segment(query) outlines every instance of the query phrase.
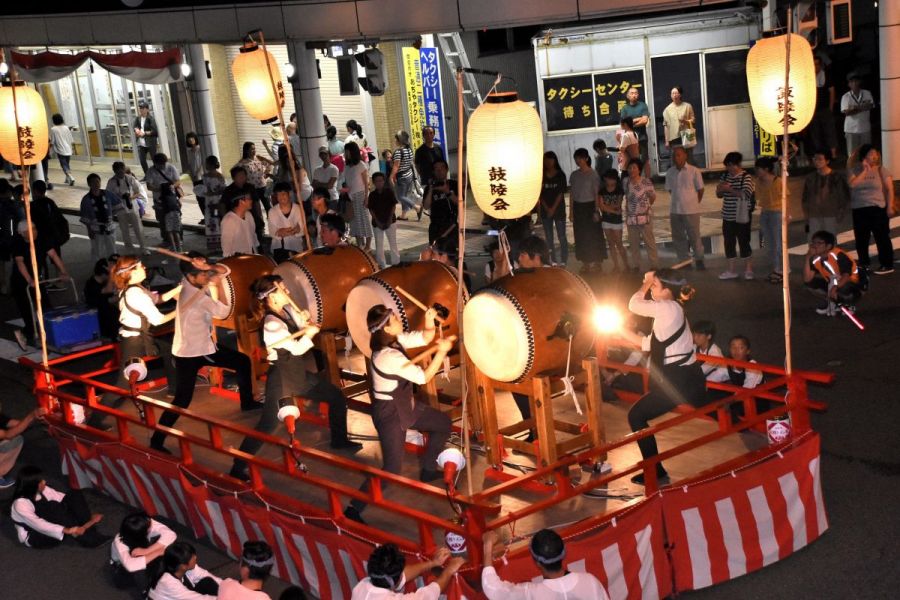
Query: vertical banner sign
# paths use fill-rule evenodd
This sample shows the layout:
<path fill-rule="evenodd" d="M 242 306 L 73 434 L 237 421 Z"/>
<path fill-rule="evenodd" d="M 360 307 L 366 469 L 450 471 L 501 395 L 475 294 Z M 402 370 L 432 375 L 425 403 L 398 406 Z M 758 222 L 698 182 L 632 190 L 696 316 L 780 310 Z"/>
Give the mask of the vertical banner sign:
<path fill-rule="evenodd" d="M 772 157 L 776 157 L 776 136 L 766 131 L 760 127 L 758 122 L 754 119 L 753 122 L 754 148 L 756 156 L 761 157 L 765 156 Z"/>
<path fill-rule="evenodd" d="M 419 50 L 412 47 L 403 47 L 402 53 L 407 104 L 410 127 L 410 135 L 411 145 L 413 149 L 417 148 L 423 143 L 422 128 L 426 122 L 425 107 L 422 85 L 422 74 Z"/>
<path fill-rule="evenodd" d="M 425 112 L 425 124 L 433 128 L 435 132 L 435 140 L 442 148 L 446 148 L 445 126 L 443 114 L 440 69 L 438 54 L 438 49 L 433 47 L 422 47 L 420 51 L 422 82 Z"/>

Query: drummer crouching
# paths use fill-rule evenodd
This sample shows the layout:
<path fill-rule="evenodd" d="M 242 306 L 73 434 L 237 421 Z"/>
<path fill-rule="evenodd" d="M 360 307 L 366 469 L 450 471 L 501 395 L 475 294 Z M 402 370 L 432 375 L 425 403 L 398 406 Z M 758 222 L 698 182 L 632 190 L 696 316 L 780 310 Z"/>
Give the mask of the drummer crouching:
<path fill-rule="evenodd" d="M 358 451 L 363 445 L 347 438 L 347 402 L 341 390 L 329 382 L 306 370 L 304 354 L 313 347 L 313 338 L 319 331 L 319 327 L 309 322 L 309 312 L 301 310 L 298 314 L 280 275 L 267 275 L 257 279 L 251 288 L 256 302 L 255 310 L 262 323 L 262 336 L 270 366 L 267 373 L 265 403 L 262 414 L 255 428 L 260 433 L 271 434 L 278 425 L 278 414 L 281 407 L 293 403 L 293 397 L 297 396 L 310 400 L 316 405 L 320 402 L 327 402 L 331 435 L 330 448 Z M 255 455 L 262 446 L 262 441 L 255 437 L 246 437 L 238 450 Z M 249 480 L 249 471 L 246 461 L 236 459 L 230 474 L 235 478 Z"/>

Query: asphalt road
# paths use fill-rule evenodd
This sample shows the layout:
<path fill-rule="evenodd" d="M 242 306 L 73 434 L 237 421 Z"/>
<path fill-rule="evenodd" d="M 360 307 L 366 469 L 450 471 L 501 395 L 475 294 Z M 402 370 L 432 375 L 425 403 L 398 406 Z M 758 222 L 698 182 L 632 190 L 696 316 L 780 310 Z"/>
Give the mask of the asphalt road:
<path fill-rule="evenodd" d="M 817 542 L 785 560 L 739 579 L 685 596 L 693 598 L 896 598 L 900 593 L 900 521 L 895 512 L 900 493 L 900 378 L 898 371 L 900 316 L 897 306 L 900 295 L 900 272 L 875 279 L 857 314 L 867 327 L 860 332 L 845 318 L 825 318 L 813 313 L 818 301 L 800 291 L 796 273 L 793 279 L 793 353 L 796 368 L 834 372 L 838 378 L 831 388 L 813 388 L 810 395 L 829 404 L 827 412 L 813 415 L 814 428 L 822 434 L 822 480 L 830 528 Z M 0 553 L 5 574 L 2 597 L 7 600 L 73 597 L 100 600 L 126 597 L 111 586 L 104 569 L 109 549 L 85 550 L 69 545 L 50 551 L 35 552 L 17 545 L 8 515 L 9 490 L 0 492 Z M 687 273 L 699 292 L 688 311 L 691 320 L 712 319 L 718 324 L 720 344 L 738 332 L 751 337 L 754 356 L 762 362 L 778 364 L 784 360 L 781 289 L 763 281 L 717 281 L 716 276 L 724 260 L 712 258 L 705 273 Z M 17 417 L 33 406 L 29 373 L 10 362 L 0 366 L 0 398 L 5 412 Z M 61 481 L 57 450 L 39 426 L 29 429 L 20 463 L 42 465 L 54 485 Z M 201 540 L 196 544 L 202 565 L 220 575 L 234 575 L 234 562 Z M 102 529 L 112 533 L 129 508 L 89 491 L 91 506 L 107 515 Z M 87 276 L 87 241 L 76 239 L 66 246 L 65 258 L 80 282 Z M 620 296 L 638 285 L 637 278 L 616 282 L 606 279 L 594 283 L 599 295 L 610 293 Z M 11 319 L 15 311 L 10 298 L 0 298 L 2 322 Z M 275 597 L 285 584 L 272 580 L 266 590 Z M 803 232 L 795 227 L 791 235 L 793 244 L 802 242 Z M 0 322 L 0 336 L 10 340 L 10 328 Z M 200 242 L 196 236 L 188 235 L 188 247 Z M 179 533 L 190 539 L 190 533 L 179 527 Z M 470 270 L 480 272 L 480 265 L 472 264 Z M 799 257 L 794 259 L 794 270 L 800 267 Z"/>

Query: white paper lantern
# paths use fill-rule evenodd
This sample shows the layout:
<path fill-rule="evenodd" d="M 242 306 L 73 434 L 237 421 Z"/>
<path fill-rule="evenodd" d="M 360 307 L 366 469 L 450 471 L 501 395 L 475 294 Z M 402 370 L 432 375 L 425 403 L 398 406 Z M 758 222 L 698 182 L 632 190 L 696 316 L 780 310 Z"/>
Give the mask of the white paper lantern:
<path fill-rule="evenodd" d="M 799 133 L 809 124 L 815 111 L 816 99 L 816 78 L 811 47 L 805 37 L 791 33 L 789 94 L 785 98 L 786 35 L 759 40 L 750 50 L 747 57 L 746 72 L 750 99 L 754 116 L 762 129 L 772 134 L 784 135 L 784 101 L 788 100 L 788 133 Z"/>
<path fill-rule="evenodd" d="M 514 219 L 529 213 L 537 203 L 541 189 L 543 172 L 543 135 L 540 119 L 534 108 L 519 100 L 515 92 L 491 93 L 482 105 L 474 111 L 469 121 L 467 135 L 468 157 L 468 173 L 476 203 L 488 216 L 499 219 Z"/>
<path fill-rule="evenodd" d="M 241 102 L 250 115 L 264 123 L 269 123 L 278 119 L 279 109 L 284 107 L 285 97 L 281 73 L 275 58 L 256 44 L 251 42 L 243 46 L 232 64 L 232 74 Z M 275 83 L 275 90 L 270 79 L 269 68 L 271 69 L 271 76 Z M 268 60 L 269 69 L 266 64 Z"/>
<path fill-rule="evenodd" d="M 22 165 L 36 165 L 48 154 L 49 134 L 47 118 L 43 100 L 38 92 L 20 82 L 16 82 L 15 107 L 13 100 L 13 88 L 9 85 L 4 85 L 0 90 L 0 155 L 13 164 Z M 16 119 L 18 118 L 19 134 L 16 129 Z M 21 143 L 22 159 L 18 152 Z"/>

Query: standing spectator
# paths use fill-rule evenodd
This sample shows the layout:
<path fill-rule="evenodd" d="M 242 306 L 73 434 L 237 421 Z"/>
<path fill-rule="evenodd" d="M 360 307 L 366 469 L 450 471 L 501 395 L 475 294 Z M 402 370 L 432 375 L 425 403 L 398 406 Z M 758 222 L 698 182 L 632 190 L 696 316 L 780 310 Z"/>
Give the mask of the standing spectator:
<path fill-rule="evenodd" d="M 557 155 L 552 151 L 544 152 L 543 161 L 543 179 L 539 202 L 543 228 L 550 256 L 550 261 L 554 266 L 558 263 L 564 267 L 568 260 L 568 243 L 566 235 L 566 227 L 565 194 L 567 183 L 565 175 L 562 171 Z M 554 243 L 554 228 L 559 241 L 560 253 L 557 255 Z"/>
<path fill-rule="evenodd" d="M 21 203 L 14 200 L 12 187 L 8 180 L 0 177 L 0 294 L 5 295 L 9 293 L 8 283 L 7 266 L 11 259 L 10 253 L 17 225 L 20 221 L 25 219 L 24 208 Z"/>
<path fill-rule="evenodd" d="M 770 283 L 780 284 L 783 278 L 782 259 L 782 193 L 783 189 L 782 180 L 775 175 L 775 167 L 776 163 L 774 157 L 759 157 L 755 163 L 757 180 L 755 186 L 755 193 L 761 209 L 759 223 L 764 245 L 767 249 L 767 256 L 772 265 L 772 270 L 767 279 Z"/>
<path fill-rule="evenodd" d="M 74 185 L 75 179 L 71 176 L 70 161 L 73 151 L 73 137 L 71 131 L 68 126 L 64 124 L 64 120 L 61 114 L 57 113 L 52 116 L 53 125 L 50 130 L 50 142 L 52 149 L 56 154 L 57 158 L 66 178 L 65 183 L 71 186 Z M 49 177 L 45 172 L 45 177 L 49 182 Z"/>
<path fill-rule="evenodd" d="M 869 269 L 870 261 L 868 248 L 870 235 L 874 237 L 878 252 L 880 266 L 872 271 L 880 276 L 893 273 L 893 248 L 890 236 L 889 220 L 895 213 L 893 205 L 894 193 L 892 175 L 882 166 L 880 152 L 870 144 L 864 144 L 859 148 L 858 157 L 860 163 L 848 171 L 848 183 L 850 190 L 850 205 L 852 212 L 855 245 L 860 267 Z"/>
<path fill-rule="evenodd" d="M 396 222 L 395 208 L 398 203 L 393 191 L 385 186 L 385 177 L 383 173 L 377 172 L 371 177 L 375 189 L 368 195 L 367 207 L 371 215 L 375 241 L 376 259 L 381 269 L 386 268 L 384 248 L 384 237 L 387 236 L 391 254 L 391 265 L 397 265 L 400 261 L 400 255 L 398 249 L 396 237 Z"/>
<path fill-rule="evenodd" d="M 672 147 L 673 166 L 666 171 L 665 187 L 671 196 L 670 224 L 673 244 L 675 248 L 678 262 L 690 259 L 689 249 L 693 249 L 693 258 L 696 270 L 705 270 L 704 257 L 705 253 L 700 231 L 700 222 L 701 204 L 705 188 L 700 170 L 688 162 L 688 151 L 681 145 Z"/>
<path fill-rule="evenodd" d="M 318 148 L 318 155 L 322 164 L 313 170 L 312 183 L 313 188 L 323 188 L 328 190 L 330 201 L 336 204 L 339 198 L 339 192 L 337 182 L 340 176 L 340 170 L 331 162 L 329 149 L 325 145 Z"/>
<path fill-rule="evenodd" d="M 570 175 L 570 212 L 569 217 L 573 224 L 576 259 L 582 263 L 581 273 L 587 273 L 601 268 L 601 262 L 605 256 L 605 246 L 598 208 L 600 184 L 599 177 L 595 170 L 591 168 L 591 158 L 586 148 L 578 148 L 573 155 L 577 167 Z"/>
<path fill-rule="evenodd" d="M 617 159 L 618 167 L 620 172 L 620 176 L 624 178 L 627 174 L 627 168 L 630 161 L 641 156 L 640 152 L 638 139 L 633 126 L 633 119 L 630 117 L 624 117 L 620 122 L 620 129 L 616 134 L 619 145 Z"/>
<path fill-rule="evenodd" d="M 850 193 L 846 178 L 843 174 L 832 170 L 829 164 L 830 160 L 830 153 L 826 150 L 814 150 L 813 161 L 816 170 L 805 177 L 802 199 L 802 207 L 808 220 L 808 229 L 811 234 L 817 231 L 824 230 L 833 234 L 837 234 L 837 223 L 844 219 L 850 200 Z"/>
<path fill-rule="evenodd" d="M 42 241 L 40 247 L 41 253 L 38 257 L 38 265 L 44 274 L 43 279 L 49 279 L 46 251 L 52 248 L 61 257 L 61 248 L 70 238 L 68 222 L 54 201 L 46 196 L 47 184 L 42 180 L 36 180 L 32 187 L 32 196 L 31 207 L 32 219 L 37 235 Z"/>
<path fill-rule="evenodd" d="M 133 127 L 137 142 L 140 163 L 146 178 L 149 169 L 147 157 L 153 157 L 157 154 L 158 132 L 155 120 L 150 114 L 149 107 L 146 102 L 141 101 L 138 105 L 139 114 L 135 119 Z"/>
<path fill-rule="evenodd" d="M 594 167 L 597 172 L 599 177 L 602 179 L 607 170 L 613 168 L 614 158 L 610 152 L 608 151 L 606 142 L 602 139 L 596 139 L 593 144 L 593 149 L 595 153 L 594 160 Z"/>
<path fill-rule="evenodd" d="M 150 575 L 150 585 L 146 596 L 150 600 L 212 600 L 216 598 L 221 580 L 197 564 L 197 556 L 195 548 L 187 542 L 177 541 L 165 548 L 160 561 L 155 566 L 154 573 Z"/>
<path fill-rule="evenodd" d="M 658 258 L 652 220 L 652 207 L 656 199 L 655 189 L 651 180 L 642 176 L 643 168 L 643 160 L 634 157 L 628 164 L 628 176 L 622 180 L 625 194 L 625 220 L 628 231 L 628 235 L 631 258 L 631 267 L 633 272 L 640 272 L 640 246 L 642 240 L 646 248 L 651 270 L 655 271 L 658 267 Z"/>
<path fill-rule="evenodd" d="M 294 156 L 298 158 L 302 156 L 300 139 L 297 133 L 297 123 L 288 123 L 285 128 L 290 146 Z"/>
<path fill-rule="evenodd" d="M 855 73 L 850 73 L 847 77 L 849 89 L 842 97 L 840 107 L 845 117 L 843 130 L 845 136 L 848 156 L 852 155 L 861 145 L 871 143 L 871 130 L 870 113 L 874 106 L 874 99 L 870 91 L 861 88 L 861 77 Z"/>
<path fill-rule="evenodd" d="M 232 182 L 223 189 L 219 201 L 219 213 L 223 223 L 226 214 L 232 209 L 235 199 L 246 194 L 250 197 L 252 203 L 255 193 L 255 189 L 248 181 L 246 168 L 239 166 L 233 166 L 230 171 Z M 257 229 L 262 226 L 257 223 L 253 225 Z M 256 219 L 256 215 L 251 211 L 253 218 Z"/>
<path fill-rule="evenodd" d="M 15 485 L 15 480 L 7 476 L 14 466 L 24 444 L 24 440 L 21 434 L 28 428 L 35 419 L 40 419 L 48 413 L 43 407 L 37 407 L 21 419 L 13 419 L 0 412 L 0 489 L 6 489 Z"/>
<path fill-rule="evenodd" d="M 229 578 L 222 581 L 219 587 L 218 600 L 271 600 L 268 595 L 262 591 L 263 585 L 268 578 L 275 563 L 272 548 L 264 541 L 246 541 L 243 545 L 240 563 L 240 581 Z"/>
<path fill-rule="evenodd" d="M 619 113 L 620 121 L 626 117 L 630 117 L 632 120 L 633 129 L 638 139 L 640 156 L 643 160 L 646 168 L 644 176 L 649 177 L 649 164 L 648 141 L 647 126 L 650 121 L 650 114 L 649 109 L 646 103 L 640 100 L 640 93 L 637 87 L 631 87 L 626 93 L 627 104 L 623 106 Z"/>
<path fill-rule="evenodd" d="M 716 188 L 717 197 L 723 198 L 722 211 L 722 227 L 726 257 L 728 258 L 728 269 L 718 276 L 722 280 L 736 279 L 740 276 L 736 271 L 736 243 L 740 248 L 740 257 L 745 263 L 744 279 L 752 280 L 754 276 L 750 259 L 752 252 L 750 244 L 752 205 L 755 190 L 753 179 L 741 166 L 743 158 L 739 152 L 729 152 L 724 159 L 725 172 Z"/>
<path fill-rule="evenodd" d="M 176 194 L 176 188 L 164 185 L 163 187 L 164 191 L 162 199 L 164 210 L 165 229 L 170 246 L 175 252 L 182 252 L 182 214 L 181 216 L 182 204 L 179 195 Z"/>
<path fill-rule="evenodd" d="M 433 127 L 427 125 L 422 129 L 423 139 L 423 143 L 415 151 L 415 167 L 422 185 L 425 186 L 430 184 L 434 176 L 433 169 L 434 163 L 439 160 L 446 160 L 443 148 L 434 142 L 435 136 L 435 131 Z"/>
<path fill-rule="evenodd" d="M 248 194 L 244 194 L 233 199 L 232 209 L 223 218 L 221 226 L 221 244 L 223 258 L 237 254 L 257 254 L 259 243 L 256 235 L 253 218 L 249 214 L 253 203 L 252 196 Z"/>
<path fill-rule="evenodd" d="M 87 228 L 91 244 L 91 260 L 95 262 L 103 257 L 107 257 L 115 252 L 115 237 L 116 225 L 113 218 L 120 201 L 112 194 L 101 188 L 101 177 L 94 172 L 87 177 L 89 192 L 82 199 L 80 207 L 80 220 Z"/>
<path fill-rule="evenodd" d="M 815 111 L 812 119 L 806 131 L 808 132 L 807 141 L 810 145 L 806 150 L 808 155 L 816 148 L 828 148 L 831 153 L 831 158 L 835 158 L 837 154 L 837 138 L 833 113 L 836 101 L 836 94 L 834 84 L 830 74 L 825 68 L 819 56 L 814 56 L 814 62 L 817 90 Z"/>
<path fill-rule="evenodd" d="M 195 132 L 188 132 L 185 136 L 185 140 L 188 171 L 191 179 L 201 216 L 199 225 L 205 225 L 205 203 L 204 188 L 201 187 L 204 170 L 204 159 L 200 143 L 199 138 Z"/>
<path fill-rule="evenodd" d="M 344 146 L 352 142 L 357 144 L 357 146 L 361 149 L 367 146 L 366 138 L 364 136 L 362 126 L 355 120 L 351 119 L 346 122 L 346 129 L 348 133 L 344 141 Z M 363 160 L 367 161 L 368 157 Z"/>
<path fill-rule="evenodd" d="M 119 199 L 119 210 L 114 214 L 121 228 L 123 239 L 127 253 L 132 254 L 135 249 L 132 239 L 132 234 L 135 237 L 143 254 L 147 255 L 151 254 L 146 248 L 143 234 L 139 200 L 145 192 L 135 177 L 126 173 L 126 165 L 120 161 L 115 161 L 112 166 L 114 175 L 107 182 L 106 191 Z"/>
<path fill-rule="evenodd" d="M 329 152 L 332 158 L 339 157 L 342 159 L 344 152 L 344 142 L 337 138 L 337 130 L 335 126 L 331 126 L 326 129 L 326 139 Z M 338 168 L 342 171 L 341 167 Z"/>
<path fill-rule="evenodd" d="M 374 549 L 366 564 L 368 576 L 357 583 L 352 592 L 351 600 L 363 600 L 399 598 L 414 598 L 418 600 L 438 600 L 449 584 L 451 579 L 465 562 L 463 557 L 451 557 L 450 551 L 446 548 L 439 549 L 430 560 L 411 565 L 406 565 L 406 558 L 395 544 L 384 544 Z M 413 582 L 438 567 L 443 567 L 441 575 L 427 585 L 418 589 L 414 594 L 406 594 L 403 590 L 408 582 Z"/>
<path fill-rule="evenodd" d="M 153 203 L 154 215 L 160 228 L 160 235 L 165 245 L 169 243 L 169 236 L 165 224 L 165 216 L 167 211 L 166 202 L 167 195 L 173 194 L 180 198 L 182 194 L 179 174 L 175 166 L 168 162 L 168 157 L 162 153 L 157 153 L 152 156 L 153 166 L 145 174 L 145 183 L 153 195 Z"/>
<path fill-rule="evenodd" d="M 110 548 L 110 563 L 113 568 L 114 582 L 119 589 L 135 588 L 142 593 L 148 589 L 150 582 L 147 575 L 155 573 L 167 547 L 176 541 L 176 535 L 171 529 L 160 522 L 150 518 L 143 510 L 126 516 L 121 523 L 119 532 L 114 538 Z"/>
<path fill-rule="evenodd" d="M 118 301 L 115 284 L 110 275 L 110 268 L 109 259 L 102 258 L 94 264 L 93 275 L 86 281 L 83 291 L 84 299 L 86 305 L 97 310 L 98 321 L 101 335 L 109 340 L 116 340 L 118 331 Z"/>
<path fill-rule="evenodd" d="M 234 166 L 240 166 L 245 169 L 247 181 L 254 188 L 252 213 L 256 219 L 257 237 L 261 240 L 264 228 L 263 214 L 267 213 L 270 207 L 269 200 L 266 196 L 266 182 L 268 167 L 267 163 L 256 153 L 256 148 L 254 142 L 245 142 L 242 147 L 242 159 Z"/>
<path fill-rule="evenodd" d="M 457 181 L 448 178 L 449 167 L 445 160 L 437 160 L 433 165 L 433 176 L 432 183 L 426 187 L 422 205 L 424 210 L 428 210 L 430 215 L 430 222 L 428 230 L 428 238 L 429 244 L 452 235 L 458 224 L 459 207 L 457 193 Z"/>
<path fill-rule="evenodd" d="M 272 178 L 275 183 L 287 183 L 290 188 L 293 196 L 293 172 L 291 168 L 291 157 L 286 146 L 280 145 L 278 148 L 278 158 Z M 301 198 L 294 201 L 300 201 L 307 205 L 309 198 L 312 193 L 313 189 L 306 171 L 298 161 L 296 156 L 293 157 L 294 167 L 300 179 L 300 190 Z M 275 203 L 273 198 L 273 207 Z"/>
<path fill-rule="evenodd" d="M 272 141 L 271 147 L 266 139 L 261 140 L 263 146 L 267 152 L 271 161 L 278 162 L 278 149 L 283 146 L 284 142 L 283 135 L 280 126 L 274 125 L 270 130 L 270 137 Z M 300 161 L 300 155 L 295 155 L 295 160 Z"/>
<path fill-rule="evenodd" d="M 601 219 L 603 232 L 607 240 L 614 267 L 613 273 L 630 271 L 629 261 L 625 249 L 623 239 L 623 211 L 624 193 L 618 173 L 615 169 L 610 168 L 603 174 L 599 196 L 600 202 Z"/>
<path fill-rule="evenodd" d="M 225 213 L 221 211 L 221 196 L 226 187 L 224 176 L 219 172 L 220 164 L 218 157 L 213 154 L 206 158 L 204 171 L 201 184 L 204 190 L 206 208 L 204 216 L 205 222 L 205 232 L 208 251 L 217 254 L 221 249 L 221 220 Z"/>
<path fill-rule="evenodd" d="M 353 214 L 350 226 L 351 233 L 356 239 L 358 246 L 368 251 L 370 247 L 373 234 L 371 222 L 365 207 L 366 198 L 369 187 L 369 178 L 367 168 L 360 155 L 360 146 L 355 142 L 351 141 L 345 144 L 345 154 L 346 166 L 344 175 L 346 184 L 351 201 Z M 356 123 L 352 121 L 347 124 L 350 129 L 349 123 Z"/>
<path fill-rule="evenodd" d="M 498 241 L 493 241 L 484 248 L 492 258 L 486 263 L 484 273 L 486 284 L 489 284 L 510 274 L 510 264 L 506 252 L 501 249 Z"/>
<path fill-rule="evenodd" d="M 406 131 L 400 130 L 395 134 L 394 139 L 396 146 L 392 156 L 392 169 L 390 175 L 391 186 L 396 190 L 396 195 L 401 205 L 401 211 L 400 220 L 407 220 L 407 212 L 411 209 L 415 209 L 418 219 L 421 220 L 421 206 L 417 205 L 412 196 L 415 177 L 415 173 L 413 169 L 413 154 L 409 142 L 409 135 Z"/>
<path fill-rule="evenodd" d="M 483 545 L 483 567 L 481 579 L 484 594 L 490 600 L 539 600 L 563 598 L 569 600 L 609 600 L 609 596 L 598 579 L 592 574 L 585 572 L 571 572 L 565 568 L 566 550 L 563 539 L 552 529 L 543 529 L 534 534 L 530 543 L 530 554 L 542 576 L 540 579 L 519 583 L 510 583 L 501 579 L 493 565 L 496 545 L 499 541 L 496 531 L 490 531 L 485 534 Z"/>
<path fill-rule="evenodd" d="M 663 111 L 665 146 L 671 150 L 679 146 L 683 147 L 681 136 L 682 131 L 693 128 L 695 117 L 693 108 L 690 103 L 683 101 L 683 92 L 681 86 L 675 86 L 670 93 L 672 101 Z M 693 158 L 693 148 L 685 148 L 689 163 Z"/>
<path fill-rule="evenodd" d="M 716 332 L 716 328 L 713 322 L 705 320 L 701 320 L 691 325 L 693 339 L 695 347 L 695 353 L 702 354 L 713 357 L 723 358 L 724 354 L 718 344 L 714 342 Z M 701 369 L 704 376 L 707 381 L 722 381 L 723 376 L 727 376 L 727 368 L 707 362 L 702 362 Z"/>
<path fill-rule="evenodd" d="M 301 218 L 301 211 L 299 205 L 291 201 L 292 192 L 290 184 L 286 182 L 279 182 L 274 185 L 273 198 L 276 204 L 268 211 L 268 226 L 272 239 L 272 248 L 273 258 L 279 263 L 288 259 L 294 254 L 303 250 L 304 244 L 304 224 Z"/>

